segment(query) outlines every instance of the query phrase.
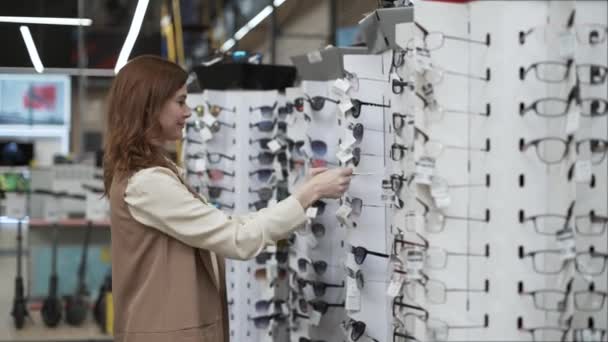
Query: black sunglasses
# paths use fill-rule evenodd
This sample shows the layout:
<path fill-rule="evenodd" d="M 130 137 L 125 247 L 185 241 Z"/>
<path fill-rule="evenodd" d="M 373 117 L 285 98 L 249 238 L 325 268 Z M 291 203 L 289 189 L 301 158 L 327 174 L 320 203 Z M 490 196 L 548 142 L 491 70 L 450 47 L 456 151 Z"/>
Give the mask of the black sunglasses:
<path fill-rule="evenodd" d="M 249 110 L 251 112 L 258 110 L 259 110 L 263 118 L 271 118 L 273 115 L 274 110 L 277 106 L 278 102 L 277 104 L 276 100 L 272 106 L 266 106 L 268 105 L 256 107 L 250 107 Z"/>

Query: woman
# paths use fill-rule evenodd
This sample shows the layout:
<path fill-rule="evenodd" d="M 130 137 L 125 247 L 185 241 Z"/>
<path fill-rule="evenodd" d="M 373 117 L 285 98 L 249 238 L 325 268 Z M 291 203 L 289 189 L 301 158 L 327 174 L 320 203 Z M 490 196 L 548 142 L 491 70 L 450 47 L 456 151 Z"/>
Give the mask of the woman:
<path fill-rule="evenodd" d="M 267 245 L 284 238 L 298 226 L 306 222 L 305 210 L 319 198 L 339 198 L 349 187 L 352 169 L 314 169 L 308 179 L 289 197 L 271 207 L 242 217 L 228 216 L 208 203 L 185 184 L 180 169 L 168 159 L 163 151 L 164 143 L 182 138 L 182 130 L 192 111 L 185 103 L 187 74 L 177 65 L 154 56 L 141 56 L 127 63 L 116 77 L 109 92 L 104 163 L 104 181 L 111 208 L 112 258 L 112 284 L 115 313 L 115 342 L 194 341 L 215 342 L 228 340 L 223 257 L 243 260 L 252 258 Z"/>

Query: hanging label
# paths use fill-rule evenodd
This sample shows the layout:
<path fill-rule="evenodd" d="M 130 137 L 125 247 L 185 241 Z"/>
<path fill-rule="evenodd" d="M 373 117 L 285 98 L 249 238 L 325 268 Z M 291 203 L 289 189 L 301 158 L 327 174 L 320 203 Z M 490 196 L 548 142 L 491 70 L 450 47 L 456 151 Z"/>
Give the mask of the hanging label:
<path fill-rule="evenodd" d="M 345 267 L 350 270 L 351 270 L 353 274 L 360 269 L 360 265 L 357 264 L 352 253 L 347 253 L 347 255 L 345 263 Z M 351 271 L 346 270 L 349 272 Z"/>
<path fill-rule="evenodd" d="M 199 132 L 199 134 L 203 142 L 206 142 L 212 139 L 213 137 L 213 133 L 205 125 Z"/>
<path fill-rule="evenodd" d="M 267 260 L 265 265 L 266 271 L 266 280 L 270 282 L 274 280 L 278 277 L 278 264 L 275 258 L 274 257 L 268 260 Z"/>
<path fill-rule="evenodd" d="M 212 115 L 203 115 L 202 120 L 204 124 L 208 127 L 212 127 L 217 124 L 217 119 Z"/>
<path fill-rule="evenodd" d="M 21 219 L 26 216 L 27 199 L 27 195 L 23 193 L 6 193 L 6 200 L 2 201 L 5 206 L 5 212 L 0 214 L 12 218 Z M 46 204 L 46 200 L 44 203 Z"/>
<path fill-rule="evenodd" d="M 101 199 L 101 195 L 87 190 L 86 195 L 86 207 L 85 216 L 87 220 L 94 221 L 102 221 L 108 218 L 108 205 L 106 197 L 102 198 Z"/>
<path fill-rule="evenodd" d="M 318 210 L 318 208 L 316 207 L 308 207 L 306 211 L 306 216 L 312 219 L 316 218 Z"/>
<path fill-rule="evenodd" d="M 581 183 L 587 183 L 591 182 L 592 178 L 592 164 L 591 160 L 576 160 L 574 174 L 576 182 Z"/>
<path fill-rule="evenodd" d="M 559 51 L 562 58 L 569 58 L 574 57 L 575 49 L 575 37 L 574 33 L 570 30 L 563 32 L 559 34 L 559 43 L 560 47 Z"/>
<path fill-rule="evenodd" d="M 406 250 L 405 262 L 406 266 L 406 270 L 408 278 L 412 280 L 421 279 L 421 272 L 423 268 L 424 264 L 424 252 L 419 250 L 411 249 Z"/>
<path fill-rule="evenodd" d="M 451 204 L 451 198 L 448 193 L 444 196 L 434 196 L 433 198 L 435 206 L 442 209 L 444 208 L 448 208 Z"/>
<path fill-rule="evenodd" d="M 322 316 L 321 312 L 320 312 L 316 310 L 312 310 L 312 311 L 310 314 L 310 324 L 313 326 L 318 326 L 320 323 Z"/>
<path fill-rule="evenodd" d="M 579 129 L 580 123 L 580 110 L 579 106 L 574 106 L 576 107 L 567 114 L 566 130 L 566 134 L 568 135 L 573 134 Z"/>
<path fill-rule="evenodd" d="M 387 288 L 387 295 L 391 298 L 398 296 L 401 291 L 401 289 L 403 285 L 403 275 L 395 272 L 394 271 L 391 277 L 391 280 Z"/>
<path fill-rule="evenodd" d="M 194 164 L 194 171 L 201 172 L 206 170 L 206 158 L 202 157 L 203 158 L 199 158 L 195 159 Z"/>
<path fill-rule="evenodd" d="M 352 134 L 347 134 L 345 138 L 344 138 L 342 142 L 339 146 L 340 149 L 344 151 L 349 150 L 350 150 L 351 147 L 357 143 L 357 141 Z M 350 133 L 350 131 L 347 132 Z"/>
<path fill-rule="evenodd" d="M 280 306 L 280 310 L 281 314 L 285 314 L 289 313 L 289 308 L 286 302 L 282 302 Z"/>
<path fill-rule="evenodd" d="M 348 219 L 349 216 L 352 211 L 351 207 L 345 204 L 342 204 L 336 212 L 336 217 L 337 219 L 340 223 L 345 225 L 350 228 L 353 228 L 351 224 Z"/>
<path fill-rule="evenodd" d="M 344 151 L 344 150 L 339 149 L 336 153 L 336 156 L 341 163 L 344 164 L 348 163 L 350 160 L 354 158 L 354 157 L 351 151 L 349 150 Z"/>
<path fill-rule="evenodd" d="M 352 107 L 353 109 L 353 105 L 350 99 L 351 98 L 345 97 L 343 98 L 342 98 L 338 106 L 339 109 L 341 113 L 346 114 Z"/>
<path fill-rule="evenodd" d="M 61 204 L 62 200 L 54 197 L 53 196 L 52 201 L 49 195 L 45 199 L 43 206 L 44 206 L 43 217 L 45 220 L 53 223 L 58 221 L 62 218 L 61 215 Z"/>
<path fill-rule="evenodd" d="M 282 146 L 277 139 L 273 139 L 267 143 L 268 148 L 270 149 L 272 153 L 275 153 L 279 151 L 282 147 Z"/>
<path fill-rule="evenodd" d="M 572 229 L 564 229 L 557 232 L 556 236 L 557 244 L 562 253 L 561 257 L 563 261 L 574 259 L 576 256 L 576 248 L 574 236 Z"/>
<path fill-rule="evenodd" d="M 361 293 L 357 285 L 356 279 L 347 276 L 346 287 L 346 294 L 345 309 L 349 311 L 357 311 L 361 310 Z"/>
<path fill-rule="evenodd" d="M 337 79 L 332 86 L 332 90 L 337 94 L 342 95 L 346 95 L 350 89 L 351 85 L 349 81 L 344 79 Z"/>
<path fill-rule="evenodd" d="M 415 179 L 416 183 L 421 184 L 425 184 L 430 185 L 432 182 L 432 178 L 434 174 L 435 166 L 435 159 L 427 156 L 422 156 L 416 163 L 416 172 Z"/>
<path fill-rule="evenodd" d="M 320 51 L 316 50 L 318 51 L 314 51 L 307 53 L 307 58 L 309 63 L 313 64 L 321 62 L 323 59 Z"/>

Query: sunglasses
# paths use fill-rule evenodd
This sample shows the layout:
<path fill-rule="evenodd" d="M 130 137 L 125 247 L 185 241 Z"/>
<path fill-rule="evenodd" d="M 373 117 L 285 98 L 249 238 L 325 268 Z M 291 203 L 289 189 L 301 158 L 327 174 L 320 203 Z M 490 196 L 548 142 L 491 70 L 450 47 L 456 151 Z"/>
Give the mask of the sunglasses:
<path fill-rule="evenodd" d="M 208 126 L 209 130 L 213 133 L 216 133 L 220 131 L 221 127 L 222 126 L 223 126 L 234 129 L 236 126 L 235 122 L 231 124 L 223 121 L 217 120 L 210 126 Z"/>
<path fill-rule="evenodd" d="M 287 116 L 288 115 L 293 113 L 293 111 L 294 105 L 291 103 L 286 103 L 285 106 L 280 106 L 278 109 L 278 115 L 279 119 L 284 120 Z"/>
<path fill-rule="evenodd" d="M 276 119 L 274 120 L 265 120 L 255 123 L 250 123 L 249 126 L 251 128 L 255 127 L 261 132 L 272 132 L 274 128 L 277 123 Z"/>
<path fill-rule="evenodd" d="M 229 189 L 224 187 L 218 186 L 207 186 L 209 197 L 213 199 L 216 199 L 220 197 L 223 191 L 234 193 L 235 189 L 233 188 Z"/>
<path fill-rule="evenodd" d="M 272 106 L 268 106 L 250 107 L 249 110 L 251 112 L 258 110 L 259 110 L 263 118 L 271 118 L 273 115 L 274 110 L 277 106 L 278 102 L 277 104 L 276 100 Z"/>
<path fill-rule="evenodd" d="M 336 104 L 340 103 L 340 101 L 332 99 L 327 97 L 321 96 L 317 96 L 311 97 L 306 94 L 307 99 L 300 97 L 301 98 L 296 98 L 294 102 L 295 106 L 298 111 L 302 112 L 304 108 L 304 101 L 310 102 L 309 103 L 311 107 L 314 111 L 319 111 L 323 109 L 326 101 Z"/>
<path fill-rule="evenodd" d="M 255 302 L 254 306 L 256 311 L 259 312 L 268 312 L 271 306 L 274 306 L 274 311 L 281 311 L 281 306 L 286 303 L 285 300 L 280 299 L 276 299 L 272 298 L 274 299 L 264 300 L 259 300 Z"/>
<path fill-rule="evenodd" d="M 364 288 L 365 282 L 363 274 L 361 270 L 360 269 L 356 271 L 352 270 L 351 268 L 347 267 L 346 270 L 347 272 L 347 276 L 350 278 L 355 279 L 357 287 L 360 290 Z"/>
<path fill-rule="evenodd" d="M 406 124 L 409 125 L 414 124 L 414 120 L 412 115 L 408 114 L 402 114 L 395 112 L 392 114 L 392 118 L 393 128 L 397 131 L 404 129 L 402 128 L 406 126 Z M 409 120 L 405 120 L 409 118 Z"/>
<path fill-rule="evenodd" d="M 305 258 L 299 258 L 297 261 L 298 268 L 300 272 L 305 272 L 307 271 L 307 267 L 309 264 L 312 265 L 314 272 L 318 275 L 323 275 L 326 271 L 328 266 L 327 262 L 321 260 L 317 261 L 311 261 Z"/>
<path fill-rule="evenodd" d="M 405 81 L 396 79 L 392 79 L 392 90 L 394 94 L 399 95 L 403 93 L 406 88 L 411 91 L 415 90 L 414 89 L 414 84 L 410 82 Z"/>
<path fill-rule="evenodd" d="M 249 204 L 249 208 L 252 209 L 258 210 L 258 211 L 264 208 L 268 207 L 269 201 L 267 200 L 259 200 L 257 201 Z"/>
<path fill-rule="evenodd" d="M 273 320 L 280 324 L 285 323 L 287 319 L 287 316 L 279 314 L 272 314 L 274 315 L 269 315 L 256 317 L 252 318 L 254 325 L 257 329 L 266 329 L 270 326 L 270 322 Z"/>
<path fill-rule="evenodd" d="M 274 253 L 273 253 L 266 251 L 262 251 L 264 252 L 259 253 L 255 258 L 257 264 L 264 265 L 265 265 L 268 260 L 274 255 L 275 258 L 278 263 L 286 263 L 288 258 L 288 252 L 284 251 L 278 251 Z"/>
<path fill-rule="evenodd" d="M 253 176 L 257 174 L 257 177 L 260 182 L 267 182 L 271 177 L 274 174 L 275 170 L 273 169 L 260 169 L 253 171 L 249 172 L 249 176 Z"/>
<path fill-rule="evenodd" d="M 361 113 L 361 108 L 363 105 L 377 107 L 386 108 L 390 108 L 390 101 L 388 105 L 382 104 L 373 103 L 361 101 L 357 99 L 351 99 L 352 107 L 345 113 L 349 115 L 350 115 L 354 118 L 359 118 L 359 117 Z"/>
<path fill-rule="evenodd" d="M 330 307 L 344 307 L 344 303 L 331 304 L 321 300 L 308 301 L 303 298 L 298 300 L 298 306 L 301 312 L 305 313 L 305 314 L 309 312 L 309 306 L 313 308 L 313 310 L 325 315 Z"/>
<path fill-rule="evenodd" d="M 315 296 L 320 297 L 324 296 L 326 292 L 327 288 L 344 288 L 344 283 L 340 284 L 332 284 L 319 281 L 313 281 L 305 279 L 299 278 L 298 277 L 297 282 L 299 288 L 302 289 L 307 285 L 313 286 L 313 291 Z"/>
<path fill-rule="evenodd" d="M 206 101 L 206 103 L 210 113 L 215 117 L 216 117 L 220 115 L 222 111 L 228 111 L 226 112 L 236 113 L 236 107 L 234 107 L 231 109 L 225 107 L 219 106 L 221 105 L 212 104 Z"/>
<path fill-rule="evenodd" d="M 251 193 L 257 193 L 260 199 L 260 200 L 268 202 L 273 196 L 274 192 L 273 188 L 269 187 L 263 187 L 256 190 L 254 190 L 250 188 L 249 191 Z"/>
<path fill-rule="evenodd" d="M 352 246 L 351 248 L 351 252 L 354 256 L 355 261 L 358 265 L 362 265 L 366 259 L 367 255 L 371 255 L 383 258 L 389 258 L 389 255 L 384 253 L 377 252 L 368 250 L 367 248 L 360 246 Z"/>
<path fill-rule="evenodd" d="M 210 180 L 213 181 L 220 181 L 224 179 L 224 176 L 232 177 L 236 176 L 234 172 L 227 172 L 223 170 L 219 169 L 207 169 L 207 174 Z"/>
<path fill-rule="evenodd" d="M 320 200 L 316 200 L 311 206 L 317 209 L 317 216 L 321 216 L 323 214 L 325 209 L 326 203 Z"/>

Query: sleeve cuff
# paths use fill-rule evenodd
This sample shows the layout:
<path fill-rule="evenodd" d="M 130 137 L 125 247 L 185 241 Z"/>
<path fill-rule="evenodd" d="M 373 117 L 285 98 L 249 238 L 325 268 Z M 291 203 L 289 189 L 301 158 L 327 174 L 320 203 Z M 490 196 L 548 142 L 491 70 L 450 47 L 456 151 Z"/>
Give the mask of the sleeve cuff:
<path fill-rule="evenodd" d="M 267 227 L 267 238 L 270 240 L 275 241 L 286 238 L 290 232 L 301 225 L 306 223 L 308 220 L 304 209 L 298 200 L 292 196 L 289 197 L 276 204 L 272 209 L 278 216 L 282 217 L 281 221 L 285 224 Z"/>

